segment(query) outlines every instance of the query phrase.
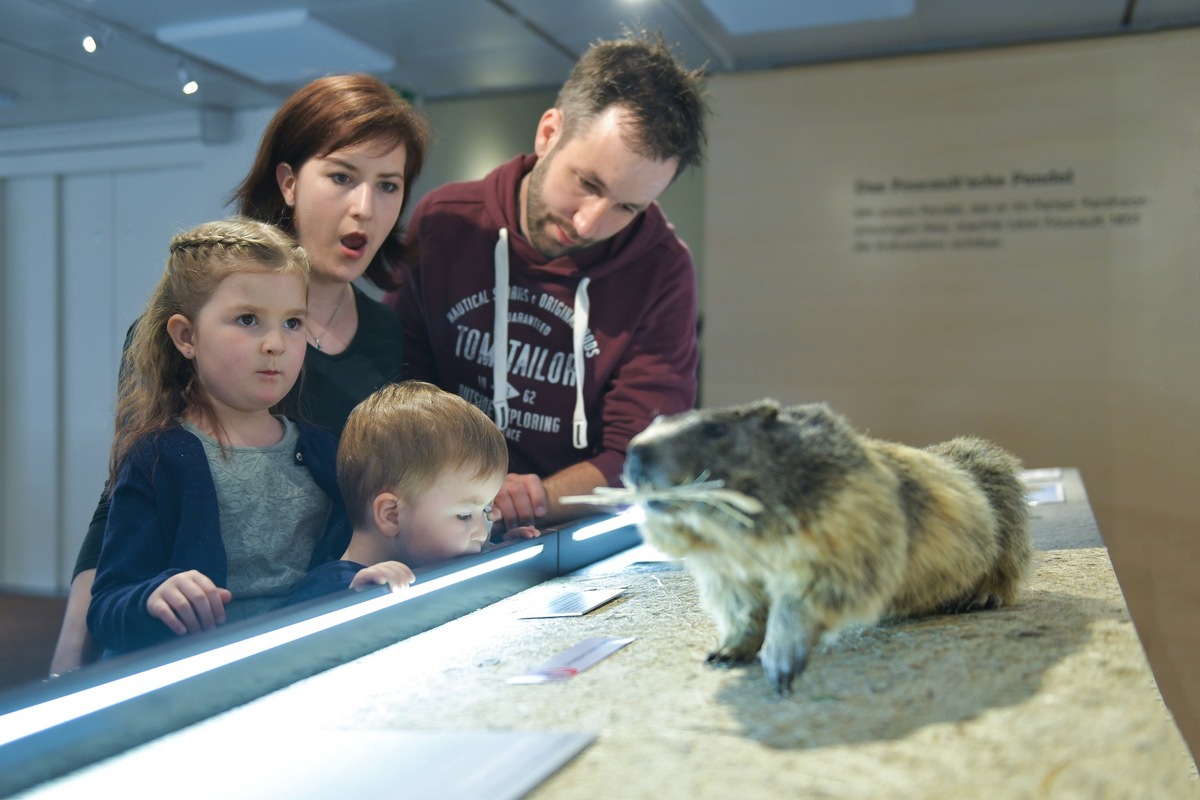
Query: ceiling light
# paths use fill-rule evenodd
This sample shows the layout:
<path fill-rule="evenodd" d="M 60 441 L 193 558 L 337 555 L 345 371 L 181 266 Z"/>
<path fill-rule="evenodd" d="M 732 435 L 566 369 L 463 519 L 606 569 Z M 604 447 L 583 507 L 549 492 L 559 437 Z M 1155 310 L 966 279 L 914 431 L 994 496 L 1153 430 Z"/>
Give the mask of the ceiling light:
<path fill-rule="evenodd" d="M 277 11 L 206 20 L 163 27 L 155 31 L 158 40 L 190 55 L 263 83 L 302 83 L 324 74 L 351 72 L 383 73 L 394 68 L 395 58 L 309 15 L 307 9 L 290 9 Z"/>
<path fill-rule="evenodd" d="M 111 30 L 103 29 L 94 35 L 90 33 L 84 36 L 81 43 L 83 50 L 89 54 L 94 54 L 108 43 L 112 36 Z"/>
<path fill-rule="evenodd" d="M 916 0 L 841 0 L 835 4 L 821 0 L 794 0 L 788 3 L 780 3 L 775 0 L 699 0 L 728 33 L 735 36 L 770 34 L 791 30 L 870 22 L 909 17 L 915 12 Z"/>
<path fill-rule="evenodd" d="M 199 88 L 199 83 L 190 76 L 184 64 L 179 63 L 177 74 L 183 94 L 187 95 L 191 95 L 197 92 Z"/>

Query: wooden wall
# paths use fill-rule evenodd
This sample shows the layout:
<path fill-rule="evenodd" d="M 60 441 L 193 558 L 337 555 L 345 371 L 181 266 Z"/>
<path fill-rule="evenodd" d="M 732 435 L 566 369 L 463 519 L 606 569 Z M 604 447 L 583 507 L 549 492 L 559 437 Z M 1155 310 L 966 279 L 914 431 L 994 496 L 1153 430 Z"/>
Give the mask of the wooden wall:
<path fill-rule="evenodd" d="M 1181 32 L 813 67 L 713 78 L 711 88 L 716 115 L 706 167 L 706 335 L 703 391 L 706 405 L 722 405 L 770 395 L 787 402 L 826 400 L 874 435 L 920 445 L 966 432 L 989 436 L 1019 454 L 1029 467 L 1078 466 L 1160 686 L 1195 754 L 1200 742 L 1200 284 L 1200 29 Z"/>

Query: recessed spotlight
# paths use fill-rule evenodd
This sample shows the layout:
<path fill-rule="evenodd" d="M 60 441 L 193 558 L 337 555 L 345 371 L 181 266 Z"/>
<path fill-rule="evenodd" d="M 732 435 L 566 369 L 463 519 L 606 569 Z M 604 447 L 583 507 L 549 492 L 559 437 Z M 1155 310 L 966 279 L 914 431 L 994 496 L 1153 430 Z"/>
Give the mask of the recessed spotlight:
<path fill-rule="evenodd" d="M 197 92 L 199 88 L 199 83 L 190 76 L 184 64 L 180 63 L 177 73 L 180 84 L 181 90 L 185 95 L 191 95 Z"/>
<path fill-rule="evenodd" d="M 98 33 L 94 34 L 89 33 L 82 38 L 81 45 L 85 52 L 89 54 L 94 54 L 108 43 L 113 33 L 107 29 L 102 29 Z"/>

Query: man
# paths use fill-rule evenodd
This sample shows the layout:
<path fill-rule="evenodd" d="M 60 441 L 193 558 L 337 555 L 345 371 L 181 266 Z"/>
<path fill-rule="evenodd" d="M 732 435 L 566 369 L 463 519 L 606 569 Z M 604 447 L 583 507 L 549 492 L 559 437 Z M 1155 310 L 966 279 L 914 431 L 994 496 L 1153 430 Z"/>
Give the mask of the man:
<path fill-rule="evenodd" d="M 401 291 L 388 298 L 403 322 L 408 377 L 428 380 L 475 403 L 498 422 L 509 444 L 510 472 L 495 501 L 493 517 L 509 527 L 549 524 L 588 512 L 586 506 L 564 507 L 559 498 L 618 483 L 628 442 L 656 416 L 690 409 L 696 397 L 696 281 L 690 255 L 654 201 L 685 168 L 700 163 L 707 109 L 700 87 L 701 74 L 683 69 L 661 37 L 642 36 L 595 44 L 584 54 L 536 128 L 534 155 L 518 156 L 479 181 L 445 185 L 419 202 L 408 229 L 418 256 Z"/>

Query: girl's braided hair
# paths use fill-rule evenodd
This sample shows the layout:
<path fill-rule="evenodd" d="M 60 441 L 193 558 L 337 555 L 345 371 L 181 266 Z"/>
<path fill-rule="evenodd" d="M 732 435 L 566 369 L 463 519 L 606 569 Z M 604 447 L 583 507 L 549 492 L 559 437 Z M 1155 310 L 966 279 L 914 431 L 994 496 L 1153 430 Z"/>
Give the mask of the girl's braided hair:
<path fill-rule="evenodd" d="M 177 314 L 194 321 L 221 281 L 235 272 L 264 271 L 300 276 L 307 292 L 309 265 L 306 255 L 290 236 L 274 226 L 246 218 L 238 217 L 203 224 L 172 237 L 165 270 L 135 328 L 123 362 L 118 384 L 114 437 L 110 457 L 110 481 L 114 481 L 134 444 L 145 436 L 166 429 L 187 411 L 205 420 L 219 433 L 221 428 L 210 403 L 197 382 L 194 364 L 179 352 L 168 331 L 168 321 Z"/>

